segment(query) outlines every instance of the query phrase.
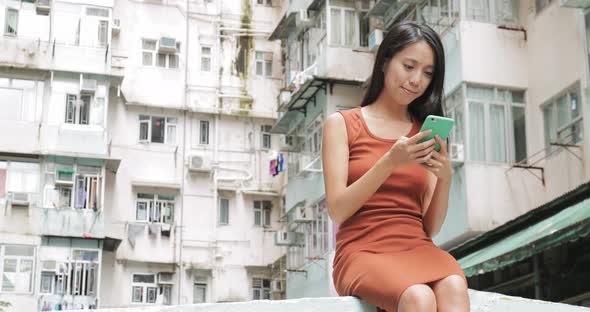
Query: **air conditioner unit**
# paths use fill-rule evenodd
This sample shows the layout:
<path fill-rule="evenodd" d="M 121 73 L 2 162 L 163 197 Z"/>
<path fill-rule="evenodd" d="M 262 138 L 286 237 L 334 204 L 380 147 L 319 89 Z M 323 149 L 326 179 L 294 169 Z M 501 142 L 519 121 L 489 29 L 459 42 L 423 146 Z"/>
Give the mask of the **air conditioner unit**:
<path fill-rule="evenodd" d="M 383 40 L 383 30 L 379 29 L 374 29 L 369 36 L 368 45 L 370 50 L 375 51 L 379 46 Z"/>
<path fill-rule="evenodd" d="M 284 284 L 285 284 L 285 280 L 277 279 L 271 281 L 271 292 L 281 292 L 285 291 Z"/>
<path fill-rule="evenodd" d="M 12 206 L 29 206 L 30 204 L 30 198 L 29 193 L 19 192 L 13 192 L 11 193 L 10 194 L 10 202 Z"/>
<path fill-rule="evenodd" d="M 172 285 L 173 283 L 173 274 L 175 273 L 167 272 L 159 272 L 157 276 L 157 280 L 158 284 L 163 284 Z"/>
<path fill-rule="evenodd" d="M 590 0 L 560 0 L 560 6 L 570 8 L 576 8 L 585 9 L 590 7 Z"/>
<path fill-rule="evenodd" d="M 113 18 L 112 28 L 112 32 L 115 33 L 119 33 L 120 31 L 120 19 L 115 18 L 114 20 Z"/>
<path fill-rule="evenodd" d="M 175 38 L 167 37 L 161 37 L 159 41 L 159 47 L 158 51 L 162 53 L 175 53 L 177 52 L 176 45 L 176 40 Z"/>
<path fill-rule="evenodd" d="M 451 160 L 456 161 L 460 161 L 460 162 L 464 161 L 464 145 L 459 143 L 451 143 L 450 146 L 450 156 Z"/>
<path fill-rule="evenodd" d="M 42 266 L 41 270 L 45 272 L 57 272 L 57 262 L 54 260 L 48 260 L 44 261 L 41 261 Z"/>
<path fill-rule="evenodd" d="M 55 175 L 55 184 L 58 185 L 73 185 L 74 183 L 74 175 L 75 171 L 72 169 L 57 169 Z"/>
<path fill-rule="evenodd" d="M 97 80 L 95 79 L 82 79 L 82 84 L 80 90 L 81 93 L 87 93 L 92 94 L 96 92 L 97 86 Z"/>
<path fill-rule="evenodd" d="M 49 15 L 51 4 L 51 0 L 37 0 L 36 3 L 36 13 L 39 15 Z"/>
<path fill-rule="evenodd" d="M 304 233 L 287 231 L 277 231 L 274 236 L 275 240 L 275 245 L 278 246 L 287 246 L 304 245 Z"/>
<path fill-rule="evenodd" d="M 189 170 L 191 171 L 202 172 L 210 172 L 212 168 L 211 169 L 211 165 L 209 157 L 201 155 L 194 155 L 190 156 L 189 166 Z"/>
<path fill-rule="evenodd" d="M 305 223 L 313 221 L 313 211 L 311 207 L 300 206 L 293 209 L 295 209 L 294 213 L 293 222 L 300 223 Z"/>

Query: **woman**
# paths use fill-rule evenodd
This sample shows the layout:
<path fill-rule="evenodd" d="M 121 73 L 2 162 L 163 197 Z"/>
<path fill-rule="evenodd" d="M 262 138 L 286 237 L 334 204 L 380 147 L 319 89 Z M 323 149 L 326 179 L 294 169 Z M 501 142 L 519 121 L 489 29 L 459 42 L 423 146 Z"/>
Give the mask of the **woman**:
<path fill-rule="evenodd" d="M 335 287 L 339 294 L 356 296 L 387 311 L 470 311 L 466 279 L 456 260 L 450 255 L 433 244 L 431 238 L 438 233 L 446 215 L 453 171 L 447 152 L 447 143 L 436 137 L 441 147 L 440 153 L 434 150 L 434 139 L 418 144 L 429 132 L 418 133 L 422 123 L 428 114 L 442 115 L 443 84 L 445 68 L 443 47 L 439 37 L 430 27 L 409 22 L 393 25 L 379 47 L 368 89 L 360 107 L 332 114 L 325 122 L 322 153 L 327 202 L 330 216 L 339 226 L 333 275 Z"/>

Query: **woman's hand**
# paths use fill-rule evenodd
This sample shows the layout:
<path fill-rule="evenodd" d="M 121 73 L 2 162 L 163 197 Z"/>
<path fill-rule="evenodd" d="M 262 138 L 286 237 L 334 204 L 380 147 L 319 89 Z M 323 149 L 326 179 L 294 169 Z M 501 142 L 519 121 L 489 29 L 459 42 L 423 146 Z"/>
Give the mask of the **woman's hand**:
<path fill-rule="evenodd" d="M 431 159 L 434 151 L 434 140 L 430 140 L 420 143 L 417 142 L 430 134 L 432 130 L 426 130 L 428 131 L 421 132 L 409 138 L 405 137 L 400 137 L 387 153 L 385 156 L 388 162 L 393 165 L 394 168 L 417 163 L 418 164 L 424 163 Z"/>
<path fill-rule="evenodd" d="M 439 136 L 435 136 L 435 140 L 437 141 L 440 146 L 440 152 L 433 151 L 432 158 L 428 159 L 423 165 L 426 169 L 433 173 L 439 180 L 444 181 L 450 181 L 452 177 L 453 173 L 451 162 L 448 156 L 447 143 L 440 138 Z"/>

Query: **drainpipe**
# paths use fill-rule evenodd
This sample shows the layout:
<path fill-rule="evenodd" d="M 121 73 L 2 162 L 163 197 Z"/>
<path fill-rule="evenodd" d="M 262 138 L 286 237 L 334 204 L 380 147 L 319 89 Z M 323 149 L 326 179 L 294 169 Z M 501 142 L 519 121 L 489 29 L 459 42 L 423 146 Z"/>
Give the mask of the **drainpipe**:
<path fill-rule="evenodd" d="M 181 189 L 181 200 L 180 221 L 179 242 L 178 249 L 179 247 L 178 272 L 178 304 L 181 304 L 182 290 L 182 274 L 183 270 L 182 261 L 183 241 L 184 221 L 185 193 L 185 173 L 186 165 L 185 160 L 187 159 L 186 154 L 186 137 L 188 101 L 188 63 L 189 59 L 188 55 L 189 43 L 189 15 L 190 11 L 189 4 L 189 0 L 186 0 L 186 10 L 185 21 L 186 25 L 185 34 L 185 57 L 184 80 L 184 94 L 183 125 L 182 148 L 182 154 Z M 174 250 L 174 255 L 176 255 L 176 250 Z"/>

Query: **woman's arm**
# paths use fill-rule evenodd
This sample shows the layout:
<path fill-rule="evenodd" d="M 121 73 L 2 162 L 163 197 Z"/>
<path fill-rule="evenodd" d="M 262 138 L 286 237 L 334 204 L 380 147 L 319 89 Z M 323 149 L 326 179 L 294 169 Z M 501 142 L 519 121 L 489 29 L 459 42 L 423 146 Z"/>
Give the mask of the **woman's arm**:
<path fill-rule="evenodd" d="M 322 152 L 323 170 L 327 203 L 329 215 L 335 223 L 340 224 L 350 217 L 370 198 L 397 167 L 411 163 L 421 163 L 429 159 L 435 142 L 431 140 L 416 145 L 417 141 L 429 134 L 429 132 L 420 133 L 411 138 L 400 138 L 392 148 L 383 156 L 360 178 L 347 187 L 349 154 L 347 133 L 344 118 L 338 112 L 328 117 L 324 124 L 322 144 Z"/>
<path fill-rule="evenodd" d="M 438 234 L 443 224 L 447 214 L 450 189 L 453 172 L 451 163 L 448 157 L 446 142 L 437 137 L 436 139 L 441 146 L 441 153 L 434 151 L 432 159 L 426 162 L 431 166 L 423 166 L 434 174 L 429 174 L 429 190 L 426 195 L 423 216 L 423 226 L 426 233 L 429 237 L 433 237 Z"/>
<path fill-rule="evenodd" d="M 438 234 L 445 220 L 448 208 L 448 204 L 451 181 L 444 181 L 440 179 L 430 186 L 432 190 L 430 193 L 431 195 L 428 207 L 423 216 L 423 226 L 426 233 L 429 237 L 433 237 Z"/>

